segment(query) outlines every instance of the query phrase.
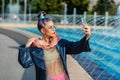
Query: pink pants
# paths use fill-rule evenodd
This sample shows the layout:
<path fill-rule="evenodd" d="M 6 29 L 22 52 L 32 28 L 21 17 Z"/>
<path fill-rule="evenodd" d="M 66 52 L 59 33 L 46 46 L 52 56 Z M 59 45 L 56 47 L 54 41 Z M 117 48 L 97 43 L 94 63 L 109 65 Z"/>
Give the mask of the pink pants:
<path fill-rule="evenodd" d="M 48 80 L 67 80 L 66 77 L 66 75 L 64 73 L 59 75 L 54 76 L 50 76 L 49 75 Z"/>

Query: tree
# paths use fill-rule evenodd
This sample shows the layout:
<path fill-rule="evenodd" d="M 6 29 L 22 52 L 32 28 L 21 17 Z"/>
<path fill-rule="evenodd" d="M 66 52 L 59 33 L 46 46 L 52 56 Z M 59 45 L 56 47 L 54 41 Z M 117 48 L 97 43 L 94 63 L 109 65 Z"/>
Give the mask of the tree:
<path fill-rule="evenodd" d="M 84 11 L 88 11 L 88 7 L 89 7 L 90 0 L 65 0 L 68 5 L 67 9 L 68 7 L 68 14 L 73 14 L 73 8 L 76 8 L 78 14 L 83 14 Z"/>
<path fill-rule="evenodd" d="M 30 6 L 31 6 L 31 11 L 32 13 L 36 13 L 41 10 L 45 10 L 47 13 L 58 14 L 63 14 L 65 2 L 68 6 L 67 7 L 68 12 L 67 10 L 68 15 L 69 14 L 73 14 L 73 8 L 76 8 L 78 14 L 82 14 L 84 11 L 88 11 L 88 7 L 89 7 L 90 0 L 27 0 L 27 14 Z M 20 13 L 24 13 L 24 0 L 19 0 L 20 2 L 20 4 L 21 8 Z M 5 0 L 5 7 L 8 5 L 9 1 L 10 0 Z M 2 4 L 2 0 L 0 0 L 0 5 L 1 3 L 0 8 L 1 9 Z M 15 2 L 18 0 L 11 0 Z"/>
<path fill-rule="evenodd" d="M 31 5 L 32 11 L 36 13 L 37 12 L 40 10 L 44 10 L 48 12 L 49 13 L 55 14 L 53 13 L 58 14 L 62 14 L 64 10 L 64 4 L 62 3 L 66 3 L 68 5 L 67 8 L 68 12 L 66 13 L 71 14 L 73 14 L 73 8 L 76 8 L 77 9 L 77 13 L 80 14 L 81 14 L 85 11 L 88 11 L 88 7 L 89 7 L 90 0 L 32 0 L 31 3 Z"/>
<path fill-rule="evenodd" d="M 98 13 L 96 14 L 104 15 L 106 11 L 108 11 L 110 15 L 115 14 L 116 13 L 116 9 L 117 7 L 114 1 L 112 0 L 98 0 L 97 4 L 94 6 L 93 7 L 92 13 L 93 11 L 94 13 L 94 11 Z"/>
<path fill-rule="evenodd" d="M 4 8 L 5 10 L 9 2 L 9 0 L 4 0 L 5 5 L 4 4 Z M 2 2 L 3 0 L 0 0 L 0 14 L 2 10 Z"/>
<path fill-rule="evenodd" d="M 47 0 L 47 7 L 48 5 L 47 9 L 48 13 L 50 13 L 55 14 L 53 13 L 57 14 L 61 14 L 63 11 L 61 4 L 63 2 L 60 0 Z"/>
<path fill-rule="evenodd" d="M 46 4 L 45 0 L 31 0 L 31 8 L 33 13 L 35 13 L 39 11 L 40 10 L 46 10 L 46 5 L 44 4 Z"/>
<path fill-rule="evenodd" d="M 62 12 L 60 4 L 62 2 L 59 0 L 32 0 L 31 3 L 32 12 L 35 13 L 39 11 L 40 10 L 45 10 L 46 12 L 54 14 L 54 13 L 58 14 L 56 13 L 60 14 Z"/>

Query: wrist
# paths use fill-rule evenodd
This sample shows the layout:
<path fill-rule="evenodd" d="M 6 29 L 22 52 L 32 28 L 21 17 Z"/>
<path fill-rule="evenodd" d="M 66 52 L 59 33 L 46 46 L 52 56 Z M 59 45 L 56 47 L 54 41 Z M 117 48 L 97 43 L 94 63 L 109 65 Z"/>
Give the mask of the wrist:
<path fill-rule="evenodd" d="M 86 34 L 86 40 L 90 40 L 89 39 L 91 35 L 92 34 Z"/>

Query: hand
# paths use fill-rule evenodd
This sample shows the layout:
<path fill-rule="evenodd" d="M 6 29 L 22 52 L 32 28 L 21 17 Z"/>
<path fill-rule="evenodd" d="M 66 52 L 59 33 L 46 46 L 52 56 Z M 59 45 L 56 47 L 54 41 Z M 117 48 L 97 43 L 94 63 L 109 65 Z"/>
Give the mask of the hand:
<path fill-rule="evenodd" d="M 32 46 L 33 42 L 37 39 L 35 38 L 30 38 L 27 42 L 25 46 L 25 47 L 29 47 Z"/>
<path fill-rule="evenodd" d="M 31 46 L 33 47 L 37 47 L 40 48 L 41 47 L 40 40 L 39 38 L 36 38 L 33 42 Z"/>
<path fill-rule="evenodd" d="M 86 24 L 87 25 L 83 25 L 83 30 L 86 35 L 86 40 L 88 40 L 89 39 L 91 35 L 91 31 L 90 26 L 89 26 Z"/>

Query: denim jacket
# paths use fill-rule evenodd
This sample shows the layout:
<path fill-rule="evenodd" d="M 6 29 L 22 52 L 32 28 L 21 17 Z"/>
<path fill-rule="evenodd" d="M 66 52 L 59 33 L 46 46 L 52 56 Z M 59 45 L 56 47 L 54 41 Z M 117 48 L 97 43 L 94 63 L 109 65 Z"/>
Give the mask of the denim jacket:
<path fill-rule="evenodd" d="M 33 64 L 35 65 L 36 73 L 36 80 L 46 80 L 46 68 L 44 60 L 44 53 L 42 48 L 31 47 L 25 48 L 25 46 L 23 45 L 21 46 L 20 46 L 19 50 L 19 54 L 18 59 L 19 63 L 25 68 L 27 68 L 33 65 Z M 86 52 L 90 51 L 89 42 L 90 41 L 86 40 L 86 36 L 84 37 L 79 41 L 74 42 L 63 39 L 60 40 L 56 46 L 57 49 L 60 55 L 61 59 L 63 63 L 64 69 L 66 72 L 69 78 L 69 75 L 67 69 L 66 58 L 66 54 L 78 54 L 82 52 Z"/>

